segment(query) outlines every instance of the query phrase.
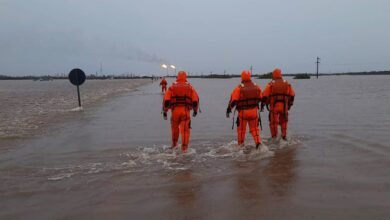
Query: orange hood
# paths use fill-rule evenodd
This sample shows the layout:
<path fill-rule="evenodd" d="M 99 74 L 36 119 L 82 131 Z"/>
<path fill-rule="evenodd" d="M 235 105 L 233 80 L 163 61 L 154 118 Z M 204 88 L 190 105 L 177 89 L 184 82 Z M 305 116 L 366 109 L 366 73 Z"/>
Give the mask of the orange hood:
<path fill-rule="evenodd" d="M 273 70 L 272 75 L 273 79 L 281 79 L 282 77 L 282 73 L 280 69 L 277 68 Z"/>
<path fill-rule="evenodd" d="M 180 82 L 187 82 L 187 73 L 184 71 L 179 71 L 177 76 L 177 80 L 175 81 Z"/>
<path fill-rule="evenodd" d="M 251 75 L 249 71 L 244 70 L 243 72 L 242 70 L 241 77 L 241 81 L 243 82 L 252 80 L 251 79 Z"/>

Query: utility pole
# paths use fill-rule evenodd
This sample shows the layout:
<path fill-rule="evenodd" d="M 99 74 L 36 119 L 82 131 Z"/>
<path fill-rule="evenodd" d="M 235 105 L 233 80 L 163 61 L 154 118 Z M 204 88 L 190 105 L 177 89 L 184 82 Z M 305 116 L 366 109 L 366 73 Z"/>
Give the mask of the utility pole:
<path fill-rule="evenodd" d="M 101 76 L 103 71 L 102 62 L 100 62 L 100 63 L 100 74 Z"/>
<path fill-rule="evenodd" d="M 251 64 L 250 69 L 250 74 L 253 75 L 253 71 L 252 73 L 253 69 L 253 66 Z"/>
<path fill-rule="evenodd" d="M 319 72 L 319 67 L 320 59 L 321 58 L 317 57 L 316 66 L 317 64 L 317 71 L 316 72 L 317 76 L 316 74 L 318 80 Z"/>

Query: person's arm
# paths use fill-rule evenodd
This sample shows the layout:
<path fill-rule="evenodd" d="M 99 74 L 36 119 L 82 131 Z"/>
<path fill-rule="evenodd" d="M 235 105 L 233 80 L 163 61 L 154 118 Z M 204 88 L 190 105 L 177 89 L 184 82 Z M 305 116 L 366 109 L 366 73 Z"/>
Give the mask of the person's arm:
<path fill-rule="evenodd" d="M 194 118 L 196 116 L 199 108 L 199 97 L 197 92 L 192 86 L 192 98 L 191 96 L 193 106 L 192 106 L 193 108 L 193 112 L 194 110 L 193 114 Z"/>
<path fill-rule="evenodd" d="M 293 97 L 295 96 L 295 92 L 292 86 L 290 84 L 289 90 L 290 88 L 289 95 Z"/>
<path fill-rule="evenodd" d="M 294 102 L 295 96 L 295 92 L 292 86 L 290 84 L 289 87 L 289 97 L 290 95 L 289 100 L 288 109 L 290 109 Z"/>
<path fill-rule="evenodd" d="M 171 89 L 169 88 L 165 94 L 163 100 L 163 107 L 162 105 L 164 119 L 166 120 L 167 118 L 167 111 L 169 110 L 170 106 L 171 93 Z"/>
<path fill-rule="evenodd" d="M 259 103 L 259 105 L 261 101 L 262 103 L 263 97 L 262 92 L 260 86 L 258 86 L 259 93 L 257 98 L 260 100 Z"/>
<path fill-rule="evenodd" d="M 258 97 L 261 101 L 263 98 L 263 96 L 262 91 L 259 85 L 258 87 L 259 91 L 259 96 Z"/>
<path fill-rule="evenodd" d="M 229 117 L 229 115 L 232 111 L 233 108 L 237 105 L 237 101 L 239 100 L 240 91 L 240 87 L 236 87 L 233 91 L 231 95 L 231 97 L 228 104 L 226 113 L 226 117 Z"/>
<path fill-rule="evenodd" d="M 261 106 L 261 111 L 265 110 L 264 109 L 264 106 L 268 104 L 269 104 L 270 88 L 270 84 L 268 83 L 265 88 L 263 92 L 262 93 L 262 97 L 261 101 L 262 99 Z"/>
<path fill-rule="evenodd" d="M 269 100 L 270 92 L 271 88 L 270 90 L 270 84 L 268 83 L 265 88 L 263 92 L 262 93 L 262 102 L 263 102 L 265 103 L 269 101 L 268 98 Z"/>

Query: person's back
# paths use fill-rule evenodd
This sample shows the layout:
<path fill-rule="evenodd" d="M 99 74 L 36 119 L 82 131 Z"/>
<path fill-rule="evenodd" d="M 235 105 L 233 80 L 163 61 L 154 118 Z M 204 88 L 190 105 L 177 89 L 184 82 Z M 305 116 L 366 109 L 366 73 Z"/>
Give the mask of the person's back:
<path fill-rule="evenodd" d="M 192 109 L 194 118 L 197 114 L 198 109 L 199 101 L 198 95 L 196 91 L 192 86 L 186 79 L 186 73 L 183 71 L 179 71 L 177 81 L 172 84 L 169 88 L 164 97 L 163 106 L 164 115 L 164 119 L 167 119 L 167 111 L 171 108 L 171 118 L 172 140 L 172 148 L 176 148 L 179 136 L 179 128 L 182 136 L 182 151 L 186 152 L 188 147 L 190 134 L 190 112 Z"/>
<path fill-rule="evenodd" d="M 263 100 L 267 105 L 269 109 L 270 130 L 272 138 L 276 138 L 278 130 L 278 125 L 281 125 L 281 129 L 282 133 L 281 135 L 283 139 L 286 139 L 287 134 L 288 118 L 288 112 L 293 104 L 295 92 L 291 85 L 285 80 L 283 80 L 281 70 L 279 69 L 275 69 L 272 74 L 273 80 L 269 82 L 264 90 L 263 95 Z"/>
<path fill-rule="evenodd" d="M 168 84 L 165 78 L 163 78 L 160 83 L 160 85 L 162 88 L 162 93 L 164 93 L 165 92 L 167 88 L 167 84 Z"/>
<path fill-rule="evenodd" d="M 241 84 L 234 89 L 231 96 L 227 109 L 226 115 L 228 118 L 234 106 L 238 112 L 237 127 L 238 145 L 241 146 L 244 144 L 246 128 L 247 123 L 249 125 L 250 131 L 254 139 L 257 149 L 261 143 L 260 132 L 258 126 L 258 114 L 259 104 L 262 98 L 261 90 L 260 87 L 251 81 L 250 73 L 244 70 L 241 75 Z"/>

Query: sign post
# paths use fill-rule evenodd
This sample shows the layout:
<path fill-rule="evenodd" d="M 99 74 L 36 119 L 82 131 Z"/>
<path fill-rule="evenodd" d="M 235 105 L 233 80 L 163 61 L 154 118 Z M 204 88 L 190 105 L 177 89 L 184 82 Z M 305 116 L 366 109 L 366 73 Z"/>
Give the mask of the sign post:
<path fill-rule="evenodd" d="M 80 69 L 76 68 L 76 69 L 71 70 L 68 77 L 70 81 L 73 85 L 77 86 L 78 102 L 80 108 L 81 106 L 81 102 L 79 86 L 83 84 L 85 82 L 86 78 L 86 76 L 84 72 Z"/>

